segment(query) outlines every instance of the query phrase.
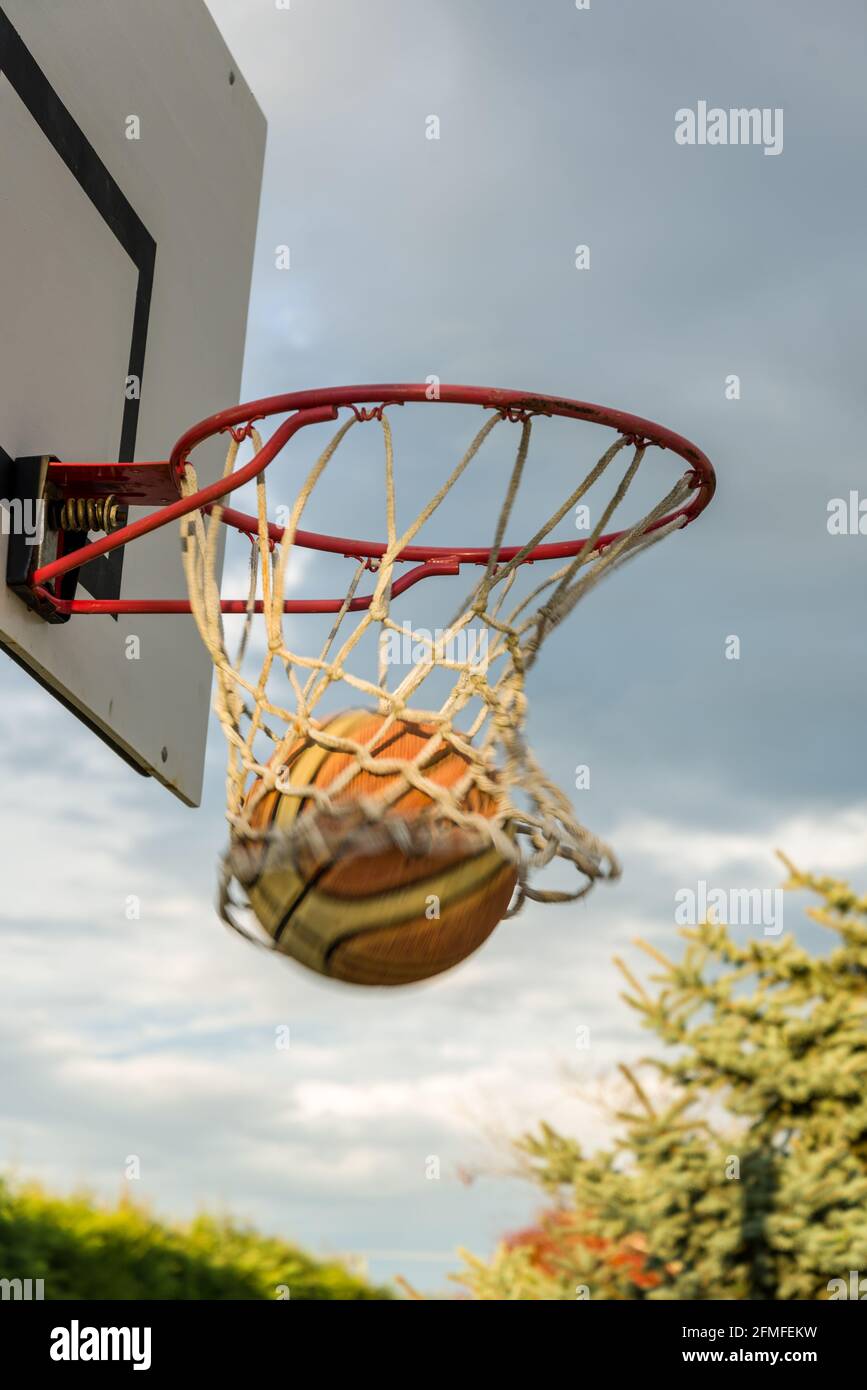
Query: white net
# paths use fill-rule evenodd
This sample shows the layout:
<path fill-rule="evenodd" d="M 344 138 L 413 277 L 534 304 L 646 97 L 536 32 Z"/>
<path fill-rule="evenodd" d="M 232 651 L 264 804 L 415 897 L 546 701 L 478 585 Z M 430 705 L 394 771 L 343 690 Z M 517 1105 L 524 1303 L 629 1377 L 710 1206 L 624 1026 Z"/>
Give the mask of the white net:
<path fill-rule="evenodd" d="M 230 656 L 221 605 L 218 563 L 222 508 L 190 513 L 181 522 L 184 563 L 194 617 L 217 671 L 215 707 L 228 743 L 227 808 L 232 844 L 225 859 L 220 909 L 237 927 L 237 883 L 244 878 L 242 847 L 267 837 L 270 855 L 331 857 L 350 852 L 379 852 L 386 843 L 407 854 L 429 852 L 440 836 L 466 835 L 469 843 L 492 844 L 517 867 L 518 885 L 510 916 L 529 898 L 544 902 L 572 900 L 585 894 L 597 879 L 616 878 L 620 868 L 612 851 L 577 819 L 567 796 L 546 776 L 526 742 L 526 678 L 545 638 L 605 575 L 685 523 L 684 515 L 658 525 L 696 486 L 689 472 L 641 520 L 599 546 L 646 457 L 649 441 L 619 435 L 574 489 L 509 560 L 499 559 L 524 476 L 533 428 L 532 412 L 492 411 L 442 485 L 404 529 L 398 527 L 393 433 L 387 412 L 354 412 L 338 429 L 305 478 L 278 544 L 269 530 L 267 469 L 256 479 L 258 528 L 251 551 L 248 599 L 236 653 Z M 379 560 L 360 560 L 325 641 L 314 656 L 292 649 L 284 630 L 287 565 L 306 507 L 349 431 L 372 417 L 379 421 L 383 441 L 385 550 Z M 492 432 L 506 420 L 520 426 L 518 445 L 487 561 L 470 594 L 436 637 L 392 616 L 396 565 L 477 457 Z M 617 480 L 581 550 L 548 570 L 529 592 L 519 596 L 516 581 L 528 557 L 609 471 Z M 327 786 L 292 779 L 290 753 L 303 742 L 349 757 L 345 768 Z M 378 711 L 381 721 L 366 744 L 338 735 L 326 713 L 328 693 L 342 686 L 346 705 Z M 286 832 L 257 828 L 252 813 L 258 798 L 271 791 L 303 800 L 309 809 Z M 380 752 L 387 731 L 408 727 L 424 735 L 411 758 L 386 757 Z M 536 873 L 556 858 L 577 870 L 578 884 L 566 891 L 538 887 Z M 449 748 L 464 762 L 460 779 L 447 787 L 428 773 Z M 396 682 L 384 654 L 390 642 L 408 642 L 414 659 Z M 249 436 L 258 452 L 263 443 L 253 425 L 233 433 L 225 467 L 226 477 L 235 472 L 241 439 Z M 423 794 L 424 810 L 408 819 L 395 811 L 409 787 Z M 375 779 L 375 790 L 361 797 L 341 795 L 362 770 Z M 362 657 L 372 633 L 378 641 L 378 670 L 371 672 Z M 365 571 L 373 571 L 374 591 L 363 609 L 357 592 Z M 195 472 L 189 464 L 182 484 L 186 496 L 197 491 Z M 435 675 L 447 674 L 446 696 L 432 696 Z M 464 640 L 470 630 L 484 632 L 484 643 Z M 250 640 L 261 618 L 263 642 Z"/>

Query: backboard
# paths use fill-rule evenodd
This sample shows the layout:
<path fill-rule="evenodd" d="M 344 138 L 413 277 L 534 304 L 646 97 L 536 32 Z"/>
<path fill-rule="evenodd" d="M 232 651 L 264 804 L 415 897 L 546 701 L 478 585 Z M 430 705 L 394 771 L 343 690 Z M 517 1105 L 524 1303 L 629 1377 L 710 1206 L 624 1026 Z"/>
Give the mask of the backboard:
<path fill-rule="evenodd" d="M 44 455 L 95 460 L 160 460 L 190 422 L 238 399 L 266 132 L 264 119 L 202 0 L 0 0 L 0 181 L 5 192 L 0 256 L 0 502 L 11 497 L 14 460 Z M 213 667 L 190 618 L 178 617 L 167 623 L 152 615 L 97 616 L 83 623 L 47 624 L 0 582 L 0 646 L 140 771 L 155 776 L 189 805 L 200 801 Z M 92 562 L 79 572 L 78 595 L 119 599 L 144 593 L 173 597 L 185 592 L 177 529 L 169 526 L 130 547 Z M 0 504 L 0 573 L 5 575 L 8 534 L 17 517 Z M 220 445 L 196 461 L 203 481 L 216 477 L 222 461 Z"/>

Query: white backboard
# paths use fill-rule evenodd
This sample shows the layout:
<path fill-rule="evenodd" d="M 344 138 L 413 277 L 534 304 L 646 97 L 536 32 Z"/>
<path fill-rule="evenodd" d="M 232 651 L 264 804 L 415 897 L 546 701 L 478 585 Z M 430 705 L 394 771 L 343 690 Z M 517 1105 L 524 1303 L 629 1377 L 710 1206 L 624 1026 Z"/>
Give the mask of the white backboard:
<path fill-rule="evenodd" d="M 202 0 L 0 0 L 0 185 L 4 189 L 0 249 L 0 500 L 9 498 L 10 459 L 48 454 L 72 461 L 164 459 L 187 426 L 239 399 L 247 310 L 265 141 L 265 121 Z M 189 617 L 74 615 L 66 624 L 48 624 L 5 586 L 8 522 L 0 536 L 0 645 L 141 771 L 152 774 L 190 805 L 200 800 L 211 685 L 211 662 Z M 79 597 L 185 597 L 177 528 L 175 524 L 81 570 Z M 202 480 L 218 475 L 219 448 L 195 460 Z M 130 376 L 141 379 L 140 400 L 127 387 Z"/>

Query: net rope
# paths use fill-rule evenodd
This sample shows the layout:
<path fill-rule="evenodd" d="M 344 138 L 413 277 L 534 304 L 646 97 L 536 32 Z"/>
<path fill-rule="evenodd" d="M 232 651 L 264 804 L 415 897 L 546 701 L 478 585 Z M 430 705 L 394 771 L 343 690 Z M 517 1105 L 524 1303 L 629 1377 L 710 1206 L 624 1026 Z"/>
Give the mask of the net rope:
<path fill-rule="evenodd" d="M 518 883 L 510 917 L 527 901 L 569 902 L 585 895 L 597 880 L 618 878 L 621 869 L 613 851 L 578 820 L 568 798 L 543 771 L 526 742 L 526 678 L 546 637 L 606 575 L 686 523 L 683 515 L 650 529 L 685 500 L 694 485 L 687 472 L 649 513 L 601 549 L 595 548 L 639 472 L 649 441 L 619 435 L 560 506 L 508 562 L 498 559 L 520 490 L 532 437 L 533 415 L 493 411 L 442 485 L 405 529 L 398 528 L 393 431 L 384 406 L 371 413 L 356 412 L 335 433 L 302 482 L 280 542 L 275 544 L 268 530 L 266 469 L 256 479 L 257 534 L 251 547 L 248 596 L 237 653 L 230 657 L 220 604 L 220 504 L 181 519 L 182 553 L 192 612 L 216 671 L 215 709 L 227 741 L 227 816 L 231 834 L 221 878 L 220 911 L 239 931 L 237 885 L 244 886 L 244 846 L 268 839 L 269 864 L 315 854 L 321 863 L 345 853 L 377 853 L 390 845 L 407 854 L 430 853 L 440 837 L 463 833 L 469 850 L 492 844 L 517 867 Z M 380 561 L 359 560 L 345 598 L 318 656 L 295 651 L 285 640 L 283 607 L 288 563 L 305 508 L 329 463 L 349 432 L 372 415 L 382 427 L 387 545 Z M 466 472 L 491 434 L 507 418 L 521 425 L 518 447 L 484 571 L 445 629 L 436 636 L 398 624 L 391 615 L 392 587 L 399 558 Z M 632 452 L 584 546 L 510 607 L 509 602 L 522 563 L 629 448 Z M 326 693 L 338 683 L 355 694 L 358 706 L 376 708 L 384 721 L 366 745 L 336 734 L 319 710 Z M 286 758 L 304 740 L 349 757 L 348 766 L 327 786 L 292 781 Z M 310 807 L 289 832 L 257 830 L 251 818 L 258 802 L 271 790 L 306 800 Z M 424 734 L 424 742 L 412 759 L 378 756 L 375 750 L 400 720 Z M 388 686 L 389 666 L 382 654 L 387 633 L 410 636 L 415 660 L 393 689 Z M 532 877 L 557 857 L 573 865 L 581 881 L 569 891 L 535 886 Z M 465 760 L 465 771 L 454 785 L 442 786 L 425 771 L 449 746 Z M 378 678 L 373 681 L 351 665 L 371 629 L 380 635 Z M 232 432 L 223 475 L 232 476 L 245 437 L 260 451 L 262 439 L 253 425 Z M 423 684 L 436 670 L 450 672 L 451 688 L 445 699 L 426 709 Z M 361 769 L 383 782 L 376 794 L 349 798 L 340 795 Z M 392 809 L 412 786 L 427 798 L 423 813 L 404 819 Z M 366 610 L 350 609 L 366 569 L 374 574 L 374 592 Z M 257 598 L 261 600 L 265 643 L 261 660 L 251 651 Z M 474 623 L 488 636 L 485 660 L 479 662 L 477 646 L 457 640 Z M 181 484 L 185 497 L 199 490 L 194 468 L 188 463 Z M 474 788 L 493 813 L 470 810 Z"/>

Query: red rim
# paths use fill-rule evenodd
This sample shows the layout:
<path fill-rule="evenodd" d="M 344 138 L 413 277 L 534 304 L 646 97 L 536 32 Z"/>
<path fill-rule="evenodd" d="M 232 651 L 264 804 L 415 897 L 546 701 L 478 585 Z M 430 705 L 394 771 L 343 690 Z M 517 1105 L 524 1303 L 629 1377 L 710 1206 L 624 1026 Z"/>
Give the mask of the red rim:
<path fill-rule="evenodd" d="M 189 603 L 183 600 L 57 600 L 43 587 L 69 571 L 199 508 L 210 508 L 266 469 L 303 426 L 336 419 L 340 408 L 351 408 L 360 420 L 376 419 L 387 406 L 408 403 L 470 405 L 498 411 L 504 418 L 518 422 L 532 416 L 557 416 L 609 427 L 630 441 L 643 442 L 671 452 L 689 464 L 695 493 L 688 503 L 657 520 L 647 531 L 656 531 L 683 517 L 684 526 L 692 522 L 712 500 L 717 482 L 708 457 L 691 441 L 651 420 L 607 407 L 566 398 L 485 387 L 441 385 L 432 397 L 430 385 L 401 383 L 326 388 L 278 395 L 238 405 L 206 418 L 185 432 L 173 449 L 165 469 L 176 485 L 194 450 L 206 440 L 231 431 L 237 440 L 249 437 L 252 424 L 280 415 L 286 417 L 252 460 L 227 479 L 221 479 L 188 498 L 178 498 L 153 513 L 36 571 L 32 583 L 65 613 L 189 612 Z M 401 589 L 431 574 L 448 572 L 443 562 L 486 564 L 491 547 L 412 545 L 397 557 L 400 562 L 416 562 L 424 572 L 404 574 Z M 77 475 L 77 486 L 88 482 L 94 495 L 112 489 L 123 502 L 122 481 L 135 475 L 135 464 L 57 464 L 58 476 Z M 298 530 L 294 540 L 299 547 L 375 561 L 387 550 L 385 543 Z M 586 541 L 545 542 L 526 555 L 524 563 L 568 558 L 581 553 Z M 336 612 L 343 600 L 286 600 L 286 612 Z M 246 534 L 256 535 L 258 520 L 226 508 L 223 521 Z M 599 537 L 595 549 L 601 550 L 625 534 L 622 529 Z M 499 559 L 507 563 L 522 547 L 501 547 Z M 224 612 L 238 611 L 239 600 L 225 600 Z M 268 527 L 273 541 L 282 540 L 283 528 Z M 156 470 L 161 465 L 147 464 L 141 467 Z M 370 600 L 358 599 L 359 607 Z"/>
<path fill-rule="evenodd" d="M 356 412 L 368 419 L 390 404 L 465 404 L 494 410 L 515 420 L 530 415 L 558 416 L 609 427 L 628 438 L 642 439 L 677 454 L 695 470 L 699 495 L 690 505 L 691 517 L 699 514 L 712 498 L 716 483 L 714 468 L 703 451 L 686 438 L 653 421 L 620 410 L 577 400 L 508 389 L 441 384 L 432 398 L 430 385 L 415 383 L 399 383 L 323 388 L 277 395 L 238 405 L 210 416 L 188 429 L 175 445 L 170 459 L 173 468 L 180 471 L 195 448 L 207 439 L 274 416 L 299 411 L 348 408 L 375 406 L 374 412 Z M 454 553 L 439 547 L 438 553 Z"/>

